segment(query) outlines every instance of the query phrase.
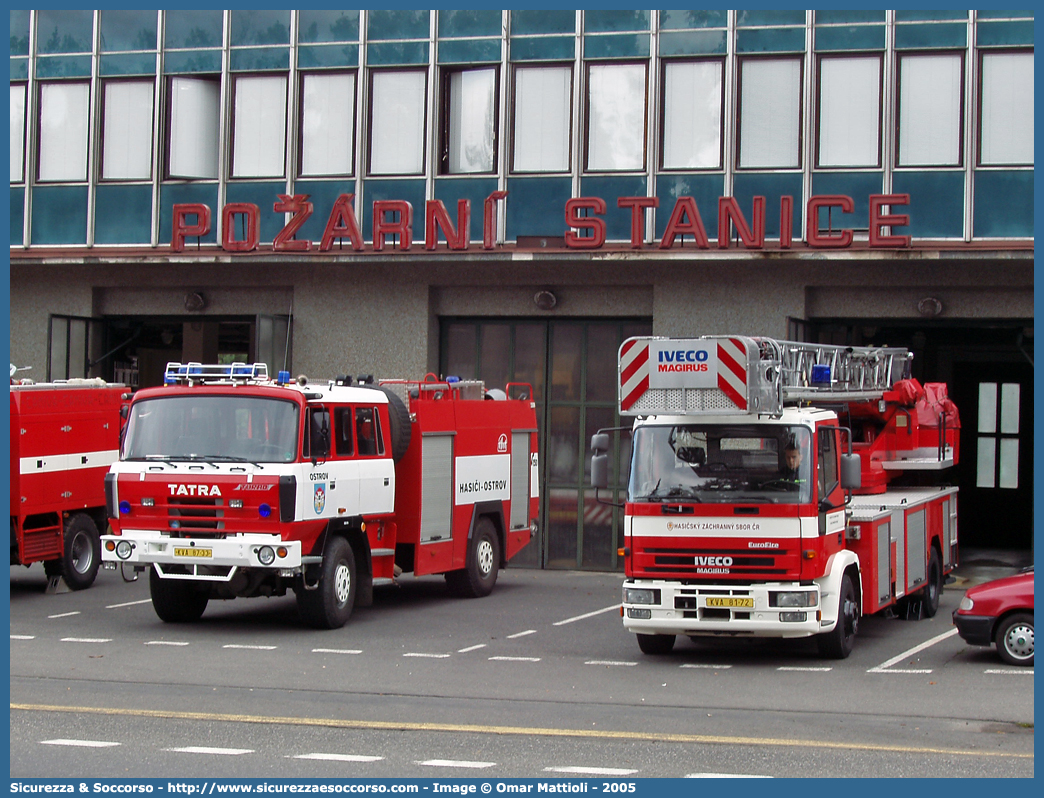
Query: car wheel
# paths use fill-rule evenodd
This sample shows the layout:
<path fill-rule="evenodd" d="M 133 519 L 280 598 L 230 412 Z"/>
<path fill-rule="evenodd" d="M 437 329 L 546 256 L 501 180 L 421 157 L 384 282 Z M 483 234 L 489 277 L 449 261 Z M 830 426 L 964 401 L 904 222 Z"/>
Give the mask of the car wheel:
<path fill-rule="evenodd" d="M 150 571 L 150 594 L 155 612 L 160 619 L 168 623 L 190 623 L 200 620 L 209 602 L 209 586 L 205 583 L 201 586 L 185 580 L 161 578 L 154 567 Z"/>
<path fill-rule="evenodd" d="M 932 546 L 927 572 L 928 583 L 924 590 L 924 615 L 929 618 L 934 617 L 938 611 L 943 590 L 943 573 L 941 559 L 937 550 Z"/>
<path fill-rule="evenodd" d="M 996 648 L 1001 658 L 1009 664 L 1019 666 L 1032 666 L 1034 658 L 1034 636 L 1033 615 L 1026 613 L 1017 613 L 1002 620 L 998 626 L 995 637 Z"/>
<path fill-rule="evenodd" d="M 649 655 L 662 655 L 670 653 L 674 646 L 676 639 L 676 635 L 658 635 L 636 634 L 638 645 L 642 653 Z"/>
<path fill-rule="evenodd" d="M 848 657 L 852 650 L 860 618 L 860 607 L 857 595 L 849 573 L 845 573 L 842 578 L 839 594 L 838 620 L 833 630 L 817 636 L 817 644 L 820 655 L 825 658 L 834 659 L 843 659 Z"/>

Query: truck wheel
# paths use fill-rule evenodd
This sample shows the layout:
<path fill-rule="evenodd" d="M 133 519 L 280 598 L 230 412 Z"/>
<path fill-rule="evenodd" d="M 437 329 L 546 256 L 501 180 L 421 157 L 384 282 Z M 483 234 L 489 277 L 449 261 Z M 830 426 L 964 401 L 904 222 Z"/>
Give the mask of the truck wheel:
<path fill-rule="evenodd" d="M 998 627 L 995 638 L 996 648 L 1001 658 L 1009 664 L 1019 666 L 1032 666 L 1034 659 L 1034 634 L 1033 615 L 1025 613 L 1020 613 L 1007 617 Z"/>
<path fill-rule="evenodd" d="M 846 659 L 852 651 L 860 617 L 860 606 L 850 574 L 846 572 L 842 578 L 839 594 L 839 609 L 837 623 L 832 631 L 817 636 L 817 644 L 820 655 L 825 658 L 836 659 Z"/>
<path fill-rule="evenodd" d="M 320 569 L 319 585 L 313 590 L 297 589 L 296 595 L 299 611 L 305 623 L 318 629 L 333 629 L 343 627 L 348 620 L 354 607 L 356 592 L 356 566 L 354 554 L 348 541 L 342 537 L 334 537 L 330 541 L 324 553 Z"/>
<path fill-rule="evenodd" d="M 924 598 L 923 607 L 925 616 L 930 618 L 935 616 L 938 611 L 943 590 L 943 574 L 941 560 L 937 550 L 932 546 L 930 555 L 927 576 L 928 582 L 924 590 Z"/>
<path fill-rule="evenodd" d="M 80 590 L 90 587 L 95 580 L 101 561 L 100 537 L 96 526 L 90 517 L 82 513 L 73 514 L 66 522 L 64 529 L 64 552 L 60 564 L 60 573 L 71 590 Z"/>
<path fill-rule="evenodd" d="M 452 590 L 462 596 L 470 598 L 484 597 L 490 594 L 496 582 L 500 563 L 500 543 L 493 523 L 489 518 L 483 517 L 477 522 L 468 550 L 466 566 L 463 570 L 447 573 L 446 578 Z"/>
<path fill-rule="evenodd" d="M 154 610 L 160 619 L 168 623 L 190 623 L 200 620 L 209 602 L 209 587 L 205 585 L 201 587 L 184 580 L 162 579 L 154 567 L 150 571 L 150 592 Z"/>
<path fill-rule="evenodd" d="M 676 635 L 659 635 L 636 634 L 638 645 L 642 653 L 649 655 L 663 655 L 671 652 L 675 643 Z"/>
<path fill-rule="evenodd" d="M 388 397 L 391 441 L 393 462 L 398 463 L 405 454 L 411 441 L 412 427 L 409 412 L 401 398 L 392 390 L 385 388 L 379 389 Z"/>

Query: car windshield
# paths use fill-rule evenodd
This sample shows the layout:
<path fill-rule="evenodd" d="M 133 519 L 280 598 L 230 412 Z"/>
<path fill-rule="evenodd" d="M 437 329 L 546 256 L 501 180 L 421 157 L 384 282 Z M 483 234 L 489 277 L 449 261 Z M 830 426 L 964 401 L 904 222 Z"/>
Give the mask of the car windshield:
<path fill-rule="evenodd" d="M 755 425 L 714 425 L 642 426 L 635 431 L 628 497 L 629 502 L 763 503 L 802 503 L 810 501 L 811 487 L 809 446 L 810 430 L 801 426 L 759 424 Z"/>
<path fill-rule="evenodd" d="M 239 394 L 223 395 L 192 395 L 180 394 L 147 399 L 132 403 L 123 448 L 123 460 L 196 461 L 271 463 L 294 461 L 298 436 L 298 408 L 294 402 Z"/>

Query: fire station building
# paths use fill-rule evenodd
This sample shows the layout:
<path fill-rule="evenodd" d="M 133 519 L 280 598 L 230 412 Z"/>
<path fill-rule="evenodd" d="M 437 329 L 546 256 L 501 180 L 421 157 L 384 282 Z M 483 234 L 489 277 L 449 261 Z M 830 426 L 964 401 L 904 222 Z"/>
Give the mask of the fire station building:
<path fill-rule="evenodd" d="M 93 375 L 139 387 L 158 384 L 167 361 L 260 361 L 319 379 L 343 374 L 418 379 L 428 373 L 534 385 L 541 440 L 541 533 L 516 562 L 533 567 L 616 569 L 621 512 L 595 501 L 589 473 L 591 432 L 617 424 L 617 347 L 631 335 L 741 334 L 840 344 L 909 346 L 918 380 L 946 382 L 961 414 L 960 540 L 979 547 L 1030 548 L 1032 539 L 1033 177 L 1033 17 L 1016 11 L 367 11 L 75 10 L 10 11 L 10 360 L 37 381 Z"/>

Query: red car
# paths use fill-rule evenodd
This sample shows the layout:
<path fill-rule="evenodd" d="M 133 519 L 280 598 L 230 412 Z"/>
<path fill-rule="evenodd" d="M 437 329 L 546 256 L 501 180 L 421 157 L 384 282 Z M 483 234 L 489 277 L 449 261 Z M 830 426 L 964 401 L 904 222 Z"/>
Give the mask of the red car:
<path fill-rule="evenodd" d="M 995 645 L 1001 658 L 1009 664 L 1019 666 L 1032 666 L 1034 658 L 1034 627 L 1033 623 L 1034 591 L 1033 566 L 1018 573 L 969 588 L 952 617 L 960 636 L 969 644 L 986 646 Z"/>

